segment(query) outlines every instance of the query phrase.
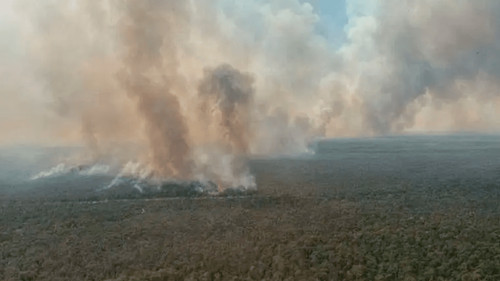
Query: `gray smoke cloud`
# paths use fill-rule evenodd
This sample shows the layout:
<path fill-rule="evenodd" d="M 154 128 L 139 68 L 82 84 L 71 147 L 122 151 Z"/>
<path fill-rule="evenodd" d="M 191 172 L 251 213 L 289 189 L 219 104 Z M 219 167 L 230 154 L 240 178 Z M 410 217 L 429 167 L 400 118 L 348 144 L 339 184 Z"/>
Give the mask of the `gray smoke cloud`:
<path fill-rule="evenodd" d="M 255 188 L 255 181 L 242 157 L 250 153 L 250 144 L 253 140 L 254 104 L 254 79 L 250 74 L 241 72 L 230 65 L 224 64 L 214 68 L 205 69 L 203 77 L 198 87 L 198 95 L 201 100 L 200 111 L 200 122 L 205 124 L 205 128 L 214 131 L 221 136 L 216 144 L 212 144 L 204 149 L 198 157 L 204 158 L 203 164 L 198 167 L 198 173 L 216 181 L 221 186 L 237 186 L 249 188 Z M 213 151 L 208 153 L 205 151 Z"/>
<path fill-rule="evenodd" d="M 500 4 L 496 1 L 381 1 L 370 16 L 354 16 L 350 43 L 345 49 L 348 59 L 345 63 L 355 63 L 360 76 L 358 84 L 358 94 L 362 100 L 362 110 L 365 128 L 376 134 L 402 131 L 415 125 L 415 117 L 426 103 L 438 102 L 454 103 L 470 95 L 479 101 L 491 94 L 495 95 L 499 92 L 487 94 L 464 86 L 472 83 L 487 84 L 499 76 L 498 57 L 494 54 L 499 51 L 500 41 L 498 36 L 500 31 Z"/>
<path fill-rule="evenodd" d="M 221 65 L 214 69 L 206 69 L 204 77 L 199 86 L 199 96 L 205 101 L 201 109 L 204 111 L 211 110 L 209 111 L 218 110 L 220 113 L 220 124 L 224 130 L 224 134 L 234 153 L 243 154 L 249 152 L 249 142 L 251 141 L 252 133 L 251 125 L 252 121 L 251 116 L 252 111 L 254 90 L 253 85 L 253 79 L 249 74 L 245 74 L 240 72 L 229 65 Z"/>
<path fill-rule="evenodd" d="M 129 159 L 157 178 L 212 180 L 223 186 L 256 187 L 245 160 L 248 156 L 304 152 L 312 139 L 323 137 L 362 136 L 419 131 L 500 131 L 500 82 L 500 3 L 494 0 L 460 1 L 443 0 L 401 1 L 347 0 L 345 40 L 336 40 L 335 46 L 321 32 L 322 16 L 315 1 L 288 0 L 267 2 L 258 0 L 250 1 L 111 0 L 103 1 L 22 0 L 5 2 L 0 19 L 1 34 L 0 74 L 7 78 L 0 81 L 0 143 L 40 142 L 52 144 L 84 144 L 88 149 L 85 162 L 111 158 L 124 165 Z M 134 143 L 133 153 L 123 143 Z"/>

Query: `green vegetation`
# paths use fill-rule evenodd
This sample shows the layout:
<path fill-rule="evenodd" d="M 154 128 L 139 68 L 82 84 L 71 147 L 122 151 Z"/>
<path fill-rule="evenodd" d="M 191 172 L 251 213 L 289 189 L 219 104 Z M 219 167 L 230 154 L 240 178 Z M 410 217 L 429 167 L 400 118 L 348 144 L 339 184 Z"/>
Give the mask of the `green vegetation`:
<path fill-rule="evenodd" d="M 500 216 L 495 212 L 489 213 L 481 212 L 472 205 L 437 208 L 428 212 L 391 207 L 382 204 L 366 205 L 355 201 L 286 196 L 265 196 L 256 195 L 245 197 L 194 198 L 155 200 L 110 201 L 97 203 L 70 201 L 65 202 L 43 201 L 2 201 L 0 223 L 0 280 L 500 280 Z"/>

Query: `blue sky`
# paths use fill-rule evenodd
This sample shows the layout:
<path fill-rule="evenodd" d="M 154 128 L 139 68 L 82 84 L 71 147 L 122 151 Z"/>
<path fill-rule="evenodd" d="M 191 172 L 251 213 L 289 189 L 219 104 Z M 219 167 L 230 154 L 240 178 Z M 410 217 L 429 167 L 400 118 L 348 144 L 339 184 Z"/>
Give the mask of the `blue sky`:
<path fill-rule="evenodd" d="M 318 24 L 318 32 L 327 38 L 329 42 L 336 46 L 340 46 L 345 40 L 344 26 L 347 24 L 348 19 L 346 11 L 346 0 L 317 0 L 315 1 L 311 1 L 316 11 L 320 17 L 320 21 Z"/>

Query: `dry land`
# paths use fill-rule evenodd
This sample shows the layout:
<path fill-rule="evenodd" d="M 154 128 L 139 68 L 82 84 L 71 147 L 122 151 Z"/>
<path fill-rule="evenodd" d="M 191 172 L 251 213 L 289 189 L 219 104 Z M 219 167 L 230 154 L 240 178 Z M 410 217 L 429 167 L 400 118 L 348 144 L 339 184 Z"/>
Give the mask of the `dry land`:
<path fill-rule="evenodd" d="M 439 208 L 427 212 L 374 202 L 369 206 L 350 200 L 332 198 L 260 195 L 256 194 L 247 197 L 205 198 L 182 198 L 159 200 L 77 201 L 5 200 L 1 203 L 0 262 L 0 280 L 500 280 L 500 218 L 497 212 L 484 212 L 473 205 Z"/>
<path fill-rule="evenodd" d="M 459 136 L 391 137 L 371 139 L 326 141 L 318 143 L 314 154 L 285 158 L 251 159 L 251 169 L 257 180 L 258 190 L 252 193 L 229 192 L 223 196 L 212 197 L 197 193 L 197 184 L 165 184 L 160 188 L 144 188 L 144 194 L 127 184 L 110 189 L 103 189 L 113 179 L 113 175 L 85 176 L 72 173 L 50 178 L 14 183 L 0 182 L 0 280 L 500 280 L 500 138 L 496 136 Z M 6 161 L 0 168 L 0 180 L 16 174 L 21 181 L 33 173 L 19 174 L 23 167 Z"/>

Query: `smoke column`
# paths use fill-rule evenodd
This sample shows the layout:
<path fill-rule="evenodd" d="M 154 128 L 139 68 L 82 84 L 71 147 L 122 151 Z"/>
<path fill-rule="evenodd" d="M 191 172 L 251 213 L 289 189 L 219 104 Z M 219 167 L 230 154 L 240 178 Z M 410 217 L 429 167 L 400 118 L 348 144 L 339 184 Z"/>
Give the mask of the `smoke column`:
<path fill-rule="evenodd" d="M 99 1 L 26 0 L 1 3 L 0 34 L 0 144 L 28 143 L 56 145 L 84 145 L 88 150 L 78 161 L 95 162 L 108 158 L 123 166 L 129 161 L 139 163 L 155 177 L 165 179 L 192 180 L 211 180 L 224 187 L 256 187 L 245 159 L 253 155 L 270 155 L 303 152 L 311 140 L 319 137 L 364 136 L 422 131 L 462 131 L 499 132 L 500 116 L 500 2 L 494 0 L 460 1 L 443 0 L 403 1 L 390 0 L 376 1 L 347 0 L 345 4 L 346 23 L 337 27 L 339 39 L 333 41 L 321 31 L 327 28 L 318 0 L 248 1 L 113 0 Z"/>
<path fill-rule="evenodd" d="M 254 187 L 254 180 L 244 162 L 239 156 L 248 155 L 253 134 L 252 125 L 252 114 L 254 90 L 253 85 L 253 78 L 248 74 L 242 73 L 229 65 L 225 64 L 212 69 L 204 69 L 204 76 L 199 85 L 198 94 L 201 100 L 200 113 L 200 121 L 205 122 L 204 127 L 216 134 L 217 139 L 211 146 L 204 149 L 206 151 L 212 151 L 212 153 L 204 154 L 205 161 L 201 175 L 209 175 L 211 179 L 217 181 L 219 186 L 230 185 L 240 187 Z M 225 158 L 222 163 L 217 159 L 221 157 Z M 207 136 L 209 131 L 204 131 Z"/>
<path fill-rule="evenodd" d="M 220 125 L 224 131 L 222 132 L 229 145 L 232 152 L 235 153 L 244 154 L 249 152 L 249 145 L 248 143 L 251 138 L 251 125 L 250 112 L 252 105 L 254 91 L 252 77 L 247 74 L 243 74 L 238 71 L 229 65 L 222 65 L 212 70 L 205 70 L 205 77 L 201 82 L 199 88 L 199 97 L 206 100 L 202 110 L 205 111 L 209 108 L 218 110 L 220 114 Z"/>
<path fill-rule="evenodd" d="M 127 1 L 123 2 L 124 15 L 120 20 L 121 33 L 125 50 L 124 59 L 124 67 L 121 77 L 122 83 L 126 91 L 137 103 L 137 108 L 145 123 L 147 138 L 149 142 L 151 164 L 155 173 L 159 176 L 166 177 L 187 177 L 190 173 L 188 132 L 177 96 L 172 93 L 169 82 L 173 77 L 168 77 L 170 73 L 175 72 L 176 59 L 175 54 L 176 50 L 172 43 L 175 39 L 175 34 L 183 23 L 183 1 Z M 168 62 L 168 67 L 173 67 L 175 71 L 163 69 Z M 170 57 L 164 58 L 163 53 Z"/>

